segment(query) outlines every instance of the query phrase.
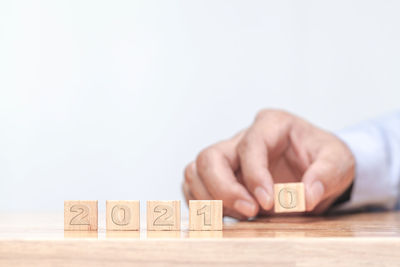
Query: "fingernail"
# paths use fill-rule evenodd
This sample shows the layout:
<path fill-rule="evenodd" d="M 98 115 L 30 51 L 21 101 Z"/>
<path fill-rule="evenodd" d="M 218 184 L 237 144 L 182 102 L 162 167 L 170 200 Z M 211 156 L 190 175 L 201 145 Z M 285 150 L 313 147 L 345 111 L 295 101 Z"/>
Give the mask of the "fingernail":
<path fill-rule="evenodd" d="M 251 217 L 256 215 L 256 206 L 252 203 L 248 201 L 244 200 L 236 200 L 234 204 L 234 208 L 239 212 L 244 215 L 248 217 Z"/>
<path fill-rule="evenodd" d="M 324 188 L 323 184 L 319 181 L 316 181 L 312 183 L 310 190 L 311 195 L 312 199 L 312 208 L 316 206 L 321 200 L 323 196 L 324 192 Z"/>
<path fill-rule="evenodd" d="M 272 204 L 272 199 L 270 195 L 268 194 L 266 190 L 261 187 L 256 187 L 255 191 L 254 189 L 254 194 L 256 198 L 262 207 L 263 209 L 268 210 L 271 208 Z"/>

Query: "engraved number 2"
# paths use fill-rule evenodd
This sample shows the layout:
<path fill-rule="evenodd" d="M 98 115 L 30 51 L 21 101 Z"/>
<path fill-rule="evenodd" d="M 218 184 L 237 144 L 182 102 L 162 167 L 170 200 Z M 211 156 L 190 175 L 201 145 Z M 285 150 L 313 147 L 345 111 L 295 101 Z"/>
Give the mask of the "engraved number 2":
<path fill-rule="evenodd" d="M 210 205 L 204 205 L 202 208 L 197 210 L 197 215 L 201 215 L 204 214 L 204 225 L 209 226 L 211 226 L 211 209 Z"/>
<path fill-rule="evenodd" d="M 70 225 L 90 225 L 88 216 L 89 212 L 89 208 L 87 206 L 79 204 L 77 204 L 72 206 L 71 205 L 70 211 L 73 212 L 78 212 L 78 214 L 73 217 L 70 222 Z"/>
<path fill-rule="evenodd" d="M 156 226 L 172 226 L 174 225 L 174 221 L 172 220 L 171 219 L 173 215 L 173 209 L 171 206 L 165 205 L 158 205 L 154 208 L 154 212 L 157 213 L 161 213 L 154 221 L 153 225 Z"/>

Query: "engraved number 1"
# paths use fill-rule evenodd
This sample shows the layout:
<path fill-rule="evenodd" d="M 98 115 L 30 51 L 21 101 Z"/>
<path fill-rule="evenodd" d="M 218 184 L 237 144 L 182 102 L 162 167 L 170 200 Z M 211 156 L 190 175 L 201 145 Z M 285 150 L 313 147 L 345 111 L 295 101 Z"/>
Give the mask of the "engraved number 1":
<path fill-rule="evenodd" d="M 197 215 L 201 215 L 204 214 L 204 225 L 209 226 L 211 226 L 211 209 L 210 205 L 204 205 L 202 208 L 197 210 Z"/>

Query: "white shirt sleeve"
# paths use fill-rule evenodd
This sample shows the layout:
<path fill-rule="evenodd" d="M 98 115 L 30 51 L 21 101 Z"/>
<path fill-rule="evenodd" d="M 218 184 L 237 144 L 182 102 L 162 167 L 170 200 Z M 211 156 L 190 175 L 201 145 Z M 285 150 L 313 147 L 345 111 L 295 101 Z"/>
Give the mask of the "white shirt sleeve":
<path fill-rule="evenodd" d="M 345 142 L 352 152 L 355 157 L 356 163 L 356 172 L 353 187 L 349 201 L 338 206 L 335 210 L 351 210 L 369 207 L 376 207 L 390 209 L 399 208 L 400 182 L 400 112 L 399 112 L 374 120 L 368 121 L 354 127 L 340 131 L 337 135 L 341 140 Z"/>

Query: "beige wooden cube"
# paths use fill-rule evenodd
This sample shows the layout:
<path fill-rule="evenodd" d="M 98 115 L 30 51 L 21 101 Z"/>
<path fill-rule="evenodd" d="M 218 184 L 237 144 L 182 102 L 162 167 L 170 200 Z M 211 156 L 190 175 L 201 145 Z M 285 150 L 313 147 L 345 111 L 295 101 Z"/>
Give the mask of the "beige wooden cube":
<path fill-rule="evenodd" d="M 173 201 L 147 201 L 147 230 L 180 230 L 181 219 L 180 216 L 180 200 L 175 200 Z"/>
<path fill-rule="evenodd" d="M 215 230 L 222 230 L 223 226 L 223 204 L 222 200 L 189 200 L 189 230 L 206 230 L 210 231 Z"/>
<path fill-rule="evenodd" d="M 274 209 L 276 213 L 297 212 L 305 212 L 305 197 L 304 184 L 300 182 L 301 183 L 282 183 L 274 184 Z"/>
<path fill-rule="evenodd" d="M 96 231 L 98 228 L 98 200 L 94 201 L 64 201 L 64 230 L 73 230 L 92 231 Z"/>
<path fill-rule="evenodd" d="M 106 229 L 110 230 L 131 231 L 140 229 L 140 201 L 120 201 L 106 200 Z"/>

